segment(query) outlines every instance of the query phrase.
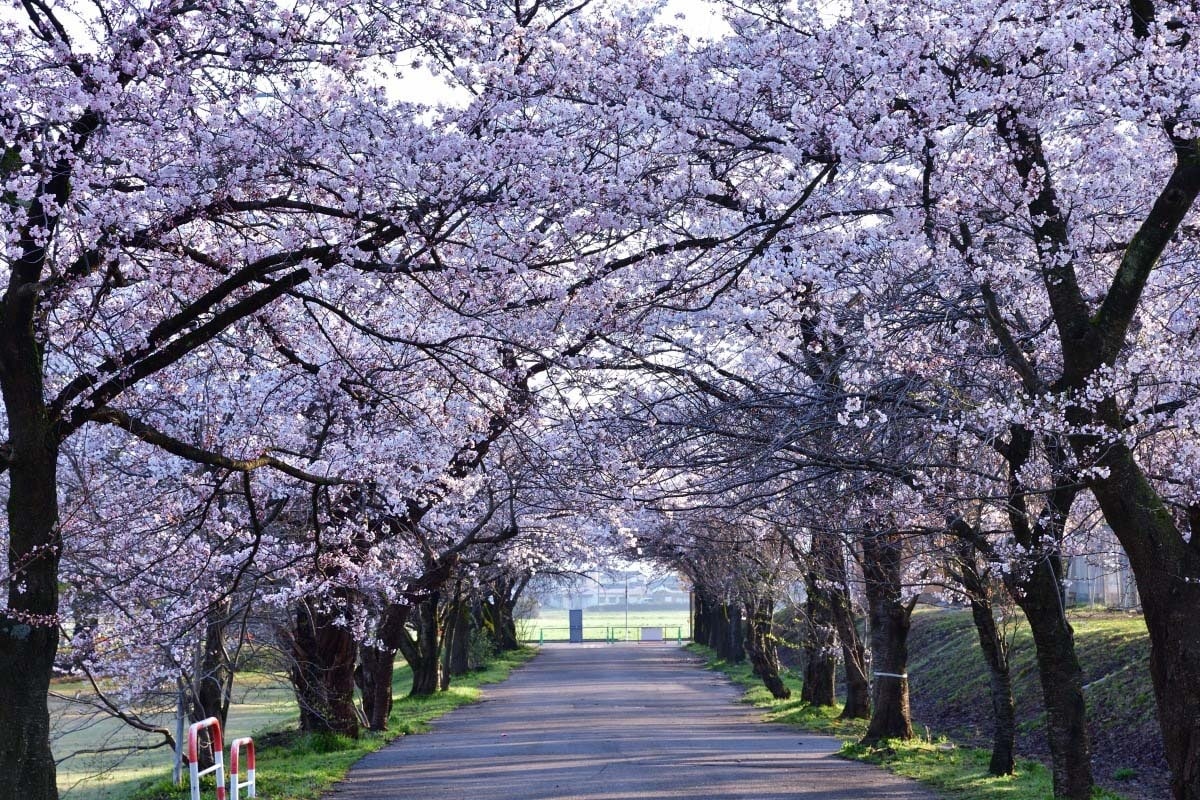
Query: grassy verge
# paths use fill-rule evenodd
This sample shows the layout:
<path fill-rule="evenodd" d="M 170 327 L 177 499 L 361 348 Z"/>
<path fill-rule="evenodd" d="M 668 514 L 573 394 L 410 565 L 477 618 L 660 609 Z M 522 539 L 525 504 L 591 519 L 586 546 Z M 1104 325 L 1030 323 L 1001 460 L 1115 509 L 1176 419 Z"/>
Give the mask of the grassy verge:
<path fill-rule="evenodd" d="M 1050 771 L 1039 762 L 1019 760 L 1015 775 L 996 778 L 987 773 L 990 752 L 984 749 L 960 747 L 923 729 L 923 736 L 910 741 L 886 741 L 875 747 L 863 747 L 857 743 L 866 731 L 865 720 L 839 720 L 840 707 L 815 707 L 797 699 L 776 701 L 753 674 L 749 664 L 732 664 L 717 658 L 709 648 L 694 643 L 687 648 L 706 659 L 708 668 L 722 672 L 735 683 L 747 689 L 742 701 L 763 709 L 765 721 L 789 724 L 811 731 L 843 738 L 842 757 L 872 763 L 935 788 L 947 798 L 977 800 L 1053 800 Z M 800 696 L 801 681 L 790 673 L 783 678 L 796 699 Z M 1123 800 L 1119 795 L 1097 788 L 1092 796 L 1097 800 Z"/>
<path fill-rule="evenodd" d="M 365 732 L 356 740 L 334 735 L 303 734 L 294 729 L 269 729 L 255 732 L 258 794 L 265 800 L 314 800 L 332 785 L 343 778 L 352 765 L 364 756 L 379 749 L 400 736 L 427 731 L 430 721 L 455 708 L 478 701 L 481 696 L 480 686 L 504 680 L 518 666 L 533 657 L 537 650 L 525 649 L 497 657 L 485 669 L 457 679 L 449 690 L 424 698 L 406 697 L 412 674 L 407 667 L 397 667 L 393 685 L 396 696 L 386 733 Z M 131 795 L 130 800 L 182 800 L 188 797 L 188 789 L 176 787 L 167 779 L 145 784 Z"/>

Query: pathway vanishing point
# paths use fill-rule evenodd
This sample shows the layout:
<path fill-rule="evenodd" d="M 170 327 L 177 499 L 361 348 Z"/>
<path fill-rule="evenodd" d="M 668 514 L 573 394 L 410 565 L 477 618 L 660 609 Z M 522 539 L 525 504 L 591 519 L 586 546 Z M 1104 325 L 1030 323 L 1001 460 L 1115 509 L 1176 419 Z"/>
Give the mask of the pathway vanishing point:
<path fill-rule="evenodd" d="M 673 644 L 547 645 L 537 657 L 502 684 L 486 687 L 483 702 L 454 711 L 434 723 L 430 734 L 403 737 L 394 744 L 364 758 L 326 800 L 628 800 L 680 798 L 706 800 L 935 800 L 936 796 L 914 783 L 871 766 L 835 758 L 838 740 L 760 722 L 757 710 L 736 702 L 742 692 L 717 674 L 703 669 L 695 657 Z"/>

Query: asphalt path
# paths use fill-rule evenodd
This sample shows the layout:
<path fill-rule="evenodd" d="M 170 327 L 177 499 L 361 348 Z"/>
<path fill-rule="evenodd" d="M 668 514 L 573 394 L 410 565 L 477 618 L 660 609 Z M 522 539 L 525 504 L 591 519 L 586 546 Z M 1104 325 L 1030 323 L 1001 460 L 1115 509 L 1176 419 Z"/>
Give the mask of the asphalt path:
<path fill-rule="evenodd" d="M 833 757 L 840 744 L 835 738 L 805 734 L 786 726 L 761 723 L 758 711 L 736 701 L 742 692 L 675 644 L 549 645 L 504 683 L 486 688 L 483 702 L 455 710 L 436 721 L 430 734 L 408 736 L 360 761 L 326 800 L 625 800 L 684 798 L 703 800 L 936 800 L 935 796 L 914 783 L 874 767 Z"/>

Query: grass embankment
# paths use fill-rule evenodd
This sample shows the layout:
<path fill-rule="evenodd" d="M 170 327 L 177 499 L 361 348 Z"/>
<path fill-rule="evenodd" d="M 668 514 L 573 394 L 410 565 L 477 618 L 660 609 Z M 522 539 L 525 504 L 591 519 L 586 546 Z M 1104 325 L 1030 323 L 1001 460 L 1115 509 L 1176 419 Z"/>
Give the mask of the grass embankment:
<path fill-rule="evenodd" d="M 911 741 L 886 741 L 873 749 L 857 744 L 866 731 L 865 720 L 838 720 L 841 707 L 815 707 L 798 699 L 802 681 L 790 672 L 783 677 L 793 694 L 793 700 L 775 700 L 753 673 L 748 663 L 732 664 L 717 658 L 709 648 L 694 644 L 687 648 L 706 658 L 709 668 L 723 672 L 735 683 L 747 689 L 742 701 L 763 709 L 765 721 L 788 724 L 844 739 L 840 756 L 881 766 L 892 772 L 921 782 L 935 788 L 948 798 L 976 800 L 1052 800 L 1051 775 L 1046 767 L 1035 761 L 1019 760 L 1015 775 L 996 778 L 986 772 L 991 752 L 985 749 L 958 746 L 942 737 L 936 737 L 920 726 L 923 735 Z M 1098 788 L 1092 796 L 1097 800 L 1124 800 L 1119 796 Z"/>
<path fill-rule="evenodd" d="M 1155 799 L 1169 796 L 1168 779 L 1149 672 L 1149 645 L 1146 627 L 1140 615 L 1118 612 L 1077 610 L 1070 615 L 1082 671 L 1096 781 L 1122 794 Z M 980 744 L 988 742 L 991 726 L 988 683 L 972 622 L 967 611 L 919 611 L 914 617 L 909 643 L 913 711 L 916 718 L 959 741 Z M 1024 755 L 1049 760 L 1045 732 L 1046 718 L 1029 625 L 1022 624 L 1015 630 L 1010 657 L 1018 731 L 1018 747 Z"/>
<path fill-rule="evenodd" d="M 480 686 L 503 681 L 518 666 L 533 657 L 537 650 L 526 649 L 497 656 L 485 669 L 456 679 L 449 690 L 424 698 L 406 697 L 412 675 L 407 666 L 397 667 L 393 683 L 396 696 L 386 733 L 364 731 L 358 740 L 330 734 L 305 734 L 295 730 L 294 725 L 255 732 L 258 795 L 266 800 L 315 800 L 333 784 L 345 777 L 351 766 L 364 756 L 381 748 L 400 736 L 427 731 L 429 722 L 455 708 L 478 701 L 481 696 Z M 178 788 L 167 779 L 143 785 L 129 800 L 183 800 L 189 796 L 187 787 Z"/>

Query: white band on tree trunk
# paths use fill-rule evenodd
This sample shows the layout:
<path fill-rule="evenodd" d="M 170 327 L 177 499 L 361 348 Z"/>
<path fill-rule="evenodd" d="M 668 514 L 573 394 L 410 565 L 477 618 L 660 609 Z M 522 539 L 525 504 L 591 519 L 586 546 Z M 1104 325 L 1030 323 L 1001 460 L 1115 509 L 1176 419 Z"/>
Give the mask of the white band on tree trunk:
<path fill-rule="evenodd" d="M 903 674 L 890 673 L 884 672 L 874 672 L 874 677 L 888 677 L 900 679 L 907 679 L 908 677 L 907 673 Z"/>

